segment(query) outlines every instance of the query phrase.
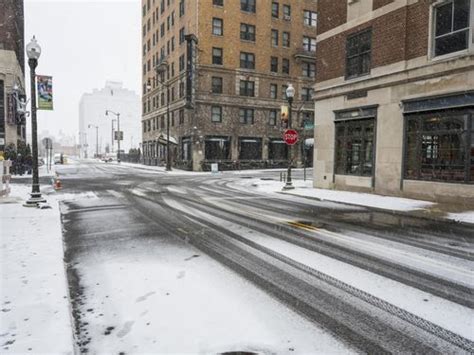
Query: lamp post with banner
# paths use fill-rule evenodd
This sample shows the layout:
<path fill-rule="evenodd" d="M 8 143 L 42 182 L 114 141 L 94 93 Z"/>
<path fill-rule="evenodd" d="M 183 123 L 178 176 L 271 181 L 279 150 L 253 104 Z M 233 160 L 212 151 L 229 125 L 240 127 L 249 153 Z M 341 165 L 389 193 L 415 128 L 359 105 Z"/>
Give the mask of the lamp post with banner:
<path fill-rule="evenodd" d="M 283 190 L 295 189 L 292 183 L 292 151 L 291 146 L 295 144 L 298 140 L 298 132 L 292 129 L 292 105 L 295 93 L 295 88 L 290 83 L 286 90 L 286 94 L 288 102 L 289 107 L 288 108 L 288 124 L 287 128 L 284 132 L 283 136 L 284 140 L 288 146 L 288 159 L 287 180 L 285 185 L 283 188 Z"/>
<path fill-rule="evenodd" d="M 120 113 L 115 112 L 107 109 L 105 113 L 107 117 L 109 113 L 115 115 L 117 118 L 117 131 L 115 131 L 115 137 L 113 138 L 116 138 L 118 142 L 117 161 L 119 164 L 120 162 L 120 152 L 121 154 L 120 146 L 120 142 L 122 138 L 123 140 L 123 132 L 120 131 Z"/>

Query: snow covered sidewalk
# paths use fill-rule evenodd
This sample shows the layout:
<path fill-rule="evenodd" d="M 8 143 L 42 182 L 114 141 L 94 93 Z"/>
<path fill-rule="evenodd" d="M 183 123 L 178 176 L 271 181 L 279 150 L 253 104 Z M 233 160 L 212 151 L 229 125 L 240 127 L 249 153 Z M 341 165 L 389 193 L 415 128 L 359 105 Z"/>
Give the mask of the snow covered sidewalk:
<path fill-rule="evenodd" d="M 286 195 L 294 195 L 321 200 L 354 205 L 393 212 L 408 212 L 416 214 L 418 216 L 452 220 L 461 222 L 474 224 L 474 211 L 467 210 L 454 213 L 446 211 L 446 207 L 439 204 L 427 201 L 396 197 L 378 195 L 374 194 L 312 188 L 312 181 L 293 180 L 293 184 L 296 188 L 292 190 L 281 191 L 285 183 L 273 180 L 263 180 L 255 178 L 240 181 L 232 186 L 248 191 L 248 188 L 252 188 L 259 192 L 266 193 L 282 193 Z"/>
<path fill-rule="evenodd" d="M 1 275 L 0 294 L 0 353 L 54 353 L 73 354 L 73 344 L 66 277 L 63 261 L 62 235 L 58 202 L 54 196 L 46 196 L 52 209 L 25 208 L 22 204 L 28 197 L 31 186 L 14 184 L 9 198 L 0 198 L 0 271 Z"/>

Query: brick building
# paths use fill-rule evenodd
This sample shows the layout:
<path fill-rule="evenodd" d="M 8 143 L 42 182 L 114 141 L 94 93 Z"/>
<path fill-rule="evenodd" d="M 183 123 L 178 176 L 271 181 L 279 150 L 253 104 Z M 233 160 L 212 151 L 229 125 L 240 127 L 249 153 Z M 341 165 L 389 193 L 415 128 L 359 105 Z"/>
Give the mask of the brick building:
<path fill-rule="evenodd" d="M 12 143 L 16 145 L 18 140 L 25 141 L 26 137 L 26 131 L 25 122 L 18 122 L 16 115 L 16 98 L 23 97 L 25 93 L 24 69 L 24 23 L 23 0 L 1 0 L 0 13 L 0 151 L 4 151 L 5 147 Z"/>
<path fill-rule="evenodd" d="M 212 162 L 219 162 L 221 169 L 286 166 L 287 149 L 282 140 L 282 126 L 280 120 L 280 107 L 286 103 L 285 90 L 290 83 L 297 89 L 293 108 L 293 127 L 304 133 L 303 121 L 312 126 L 313 118 L 312 87 L 315 75 L 317 1 L 313 0 L 257 0 L 143 0 L 143 115 L 142 119 L 143 139 L 142 147 L 145 164 L 163 164 L 165 158 L 167 101 L 170 105 L 170 138 L 173 165 L 191 170 L 208 170 Z M 302 138 L 302 144 L 293 148 L 299 162 L 308 157 L 301 152 L 312 154 L 312 149 L 306 149 Z M 313 137 L 310 129 L 308 136 Z"/>
<path fill-rule="evenodd" d="M 314 187 L 376 192 L 382 194 L 424 198 L 434 200 L 474 202 L 474 45 L 473 40 L 474 0 L 319 0 L 317 75 L 314 93 L 316 116 L 314 162 L 315 170 Z"/>

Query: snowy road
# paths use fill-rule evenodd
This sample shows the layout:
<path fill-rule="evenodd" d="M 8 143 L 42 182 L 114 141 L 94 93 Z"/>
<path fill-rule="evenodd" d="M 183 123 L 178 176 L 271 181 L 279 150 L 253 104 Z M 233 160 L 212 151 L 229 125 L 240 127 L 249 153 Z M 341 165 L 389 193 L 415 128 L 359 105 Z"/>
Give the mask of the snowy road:
<path fill-rule="evenodd" d="M 242 183 L 249 178 L 279 178 L 276 172 L 227 173 L 223 175 L 171 173 L 97 163 L 86 162 L 57 169 L 63 178 L 64 193 L 94 192 L 94 197 L 66 201 L 61 205 L 72 305 L 79 351 L 100 352 L 222 353 L 230 351 L 265 353 L 431 352 L 448 353 L 472 352 L 474 336 L 473 264 L 474 236 L 469 227 L 451 223 L 442 223 L 370 211 L 364 208 L 277 194 L 263 194 Z"/>

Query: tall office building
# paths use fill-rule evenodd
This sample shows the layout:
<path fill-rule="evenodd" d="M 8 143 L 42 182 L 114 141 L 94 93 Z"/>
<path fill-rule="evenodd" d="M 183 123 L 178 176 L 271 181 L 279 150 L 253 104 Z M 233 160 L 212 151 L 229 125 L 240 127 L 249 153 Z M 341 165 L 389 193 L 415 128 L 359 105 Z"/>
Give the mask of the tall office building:
<path fill-rule="evenodd" d="M 312 85 L 315 79 L 317 4 L 315 0 L 282 1 L 259 0 L 142 0 L 143 74 L 142 110 L 143 160 L 146 164 L 164 164 L 166 157 L 166 146 L 169 140 L 172 161 L 174 166 L 191 170 L 209 170 L 211 163 L 219 162 L 221 169 L 272 167 L 286 166 L 288 149 L 282 140 L 282 126 L 280 120 L 280 107 L 286 104 L 285 90 L 290 83 L 296 88 L 296 94 L 293 109 L 293 128 L 298 128 L 304 137 L 303 121 L 309 126 L 313 124 Z M 303 151 L 312 153 L 312 149 L 305 149 L 302 138 L 301 144 L 292 148 L 298 162 L 302 161 Z M 169 108 L 170 136 L 167 136 L 167 112 Z"/>
<path fill-rule="evenodd" d="M 92 93 L 85 93 L 81 98 L 79 106 L 79 134 L 80 156 L 84 158 L 92 157 L 97 153 L 102 154 L 110 152 L 116 152 L 118 148 L 117 141 L 112 139 L 113 135 L 113 131 L 117 131 L 118 127 L 118 123 L 114 115 L 105 115 L 106 110 L 111 110 L 120 114 L 120 129 L 123 133 L 123 138 L 120 149 L 127 154 L 131 148 L 138 148 L 141 141 L 141 133 L 139 121 L 140 113 L 140 100 L 137 94 L 133 91 L 123 88 L 122 82 L 114 82 L 108 81 L 103 89 L 94 89 Z"/>
<path fill-rule="evenodd" d="M 0 11 L 0 151 L 4 151 L 6 146 L 13 143 L 16 147 L 18 141 L 25 141 L 26 137 L 26 120 L 19 120 L 16 114 L 17 100 L 25 95 L 24 62 L 24 11 L 23 0 L 1 0 Z"/>

